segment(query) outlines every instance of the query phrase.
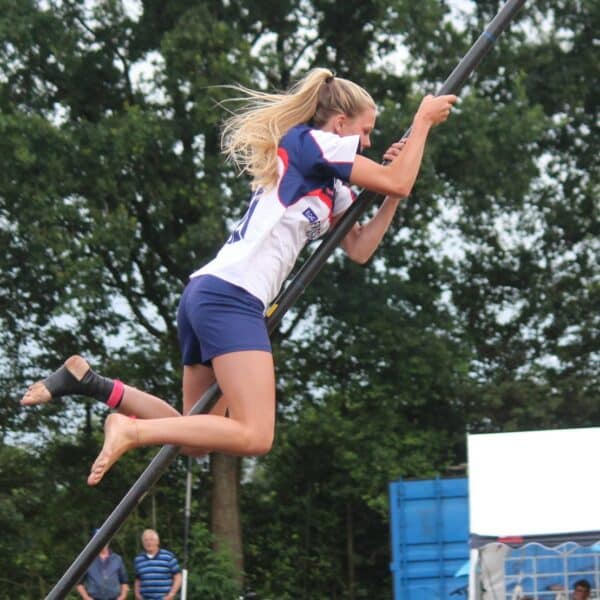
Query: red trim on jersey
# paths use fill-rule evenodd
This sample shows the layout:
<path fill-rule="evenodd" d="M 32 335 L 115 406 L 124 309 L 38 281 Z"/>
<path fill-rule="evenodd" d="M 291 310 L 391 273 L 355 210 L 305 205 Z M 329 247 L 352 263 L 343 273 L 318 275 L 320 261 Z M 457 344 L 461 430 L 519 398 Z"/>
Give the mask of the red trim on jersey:
<path fill-rule="evenodd" d="M 279 193 L 279 186 L 282 180 L 285 173 L 288 169 L 289 161 L 289 156 L 287 150 L 278 146 L 277 153 L 278 158 L 282 161 L 283 165 L 283 172 L 282 176 L 278 178 L 277 189 L 277 199 L 280 204 L 285 208 L 288 206 L 283 202 Z"/>
<path fill-rule="evenodd" d="M 317 197 L 326 205 L 331 213 L 333 206 L 333 201 L 328 195 L 324 193 L 322 189 L 317 189 L 308 192 L 305 196 Z"/>
<path fill-rule="evenodd" d="M 289 162 L 289 159 L 287 151 L 283 148 L 282 147 L 278 147 L 277 154 L 278 156 L 282 161 L 284 165 L 284 171 L 287 171 Z"/>

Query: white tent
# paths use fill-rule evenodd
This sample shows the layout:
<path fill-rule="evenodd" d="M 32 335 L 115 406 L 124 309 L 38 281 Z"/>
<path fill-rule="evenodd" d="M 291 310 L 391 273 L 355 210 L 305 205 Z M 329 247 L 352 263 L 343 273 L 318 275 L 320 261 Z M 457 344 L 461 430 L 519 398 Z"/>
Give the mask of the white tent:
<path fill-rule="evenodd" d="M 600 587 L 600 553 L 594 543 L 600 541 L 600 479 L 596 474 L 595 462 L 600 453 L 600 428 L 576 429 L 468 435 L 469 504 L 471 549 L 469 584 L 469 600 L 508 600 L 531 597 L 542 600 L 559 598 L 561 593 L 552 591 L 562 587 L 568 588 L 578 576 L 588 579 L 594 588 Z M 516 564 L 511 564 L 513 548 L 519 548 Z M 535 569 L 543 563 L 547 566 L 542 574 Z M 526 586 L 534 587 L 535 596 L 530 596 Z"/>

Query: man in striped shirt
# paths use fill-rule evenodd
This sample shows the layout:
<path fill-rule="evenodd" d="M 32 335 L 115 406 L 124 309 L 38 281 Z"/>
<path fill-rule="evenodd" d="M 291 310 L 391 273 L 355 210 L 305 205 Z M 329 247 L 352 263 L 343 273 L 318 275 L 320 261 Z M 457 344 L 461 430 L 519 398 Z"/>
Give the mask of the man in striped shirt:
<path fill-rule="evenodd" d="M 160 548 L 160 540 L 157 532 L 151 529 L 146 529 L 142 535 L 142 544 L 145 550 L 134 559 L 135 577 L 135 600 L 173 600 L 181 586 L 182 578 L 177 559 L 173 553 L 165 549 Z"/>

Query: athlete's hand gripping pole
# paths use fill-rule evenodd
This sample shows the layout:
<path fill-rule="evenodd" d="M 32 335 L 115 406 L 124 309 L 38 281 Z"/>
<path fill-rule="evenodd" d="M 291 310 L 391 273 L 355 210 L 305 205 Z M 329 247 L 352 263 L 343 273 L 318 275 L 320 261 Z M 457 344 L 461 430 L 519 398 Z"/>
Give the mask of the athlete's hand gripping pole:
<path fill-rule="evenodd" d="M 352 205 L 342 216 L 334 229 L 328 233 L 315 251 L 299 270 L 280 297 L 275 300 L 268 311 L 270 331 L 278 326 L 283 316 L 303 292 L 323 266 L 330 255 L 377 197 L 382 195 L 369 191 L 362 191 Z M 439 89 L 436 95 L 458 94 L 465 82 L 481 61 L 490 51 L 495 41 L 507 27 L 526 0 L 509 0 L 502 8 Z M 401 139 L 405 139 L 410 134 L 410 129 L 403 134 Z"/>

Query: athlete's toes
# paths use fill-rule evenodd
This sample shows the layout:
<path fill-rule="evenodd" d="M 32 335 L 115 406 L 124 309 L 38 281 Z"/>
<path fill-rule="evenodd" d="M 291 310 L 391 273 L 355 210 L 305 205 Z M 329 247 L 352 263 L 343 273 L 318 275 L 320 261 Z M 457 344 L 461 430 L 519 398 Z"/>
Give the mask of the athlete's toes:
<path fill-rule="evenodd" d="M 49 402 L 52 398 L 50 393 L 41 381 L 30 386 L 20 401 L 20 404 L 26 406 Z"/>
<path fill-rule="evenodd" d="M 93 464 L 91 468 L 90 473 L 87 480 L 88 485 L 93 486 L 98 484 L 101 480 L 108 469 L 109 463 L 108 459 L 102 451 Z"/>

